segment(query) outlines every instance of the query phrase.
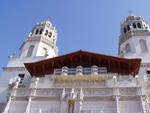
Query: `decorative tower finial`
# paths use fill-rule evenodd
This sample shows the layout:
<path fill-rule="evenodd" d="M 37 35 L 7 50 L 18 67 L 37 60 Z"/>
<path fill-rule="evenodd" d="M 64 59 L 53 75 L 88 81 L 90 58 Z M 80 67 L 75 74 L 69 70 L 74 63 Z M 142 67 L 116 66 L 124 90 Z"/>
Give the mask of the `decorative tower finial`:
<path fill-rule="evenodd" d="M 51 17 L 49 15 L 47 18 L 47 21 L 50 21 L 51 19 Z"/>
<path fill-rule="evenodd" d="M 130 10 L 128 11 L 129 15 L 132 15 L 134 13 L 132 12 L 134 11 Z"/>

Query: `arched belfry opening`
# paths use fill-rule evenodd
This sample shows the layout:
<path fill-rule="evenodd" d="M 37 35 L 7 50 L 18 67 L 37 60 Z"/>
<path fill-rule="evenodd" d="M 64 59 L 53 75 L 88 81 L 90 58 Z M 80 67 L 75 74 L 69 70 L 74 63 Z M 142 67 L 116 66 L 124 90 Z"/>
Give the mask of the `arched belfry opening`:
<path fill-rule="evenodd" d="M 131 48 L 129 43 L 127 45 L 126 43 L 125 49 L 126 54 L 127 53 L 131 52 Z"/>

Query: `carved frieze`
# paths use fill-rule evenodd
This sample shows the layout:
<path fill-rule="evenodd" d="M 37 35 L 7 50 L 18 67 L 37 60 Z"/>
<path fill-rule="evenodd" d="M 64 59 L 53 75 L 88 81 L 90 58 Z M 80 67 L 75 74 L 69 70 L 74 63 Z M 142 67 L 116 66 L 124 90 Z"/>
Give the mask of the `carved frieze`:
<path fill-rule="evenodd" d="M 94 75 L 89 75 L 85 76 L 81 75 L 69 76 L 63 75 L 59 76 L 55 76 L 53 77 L 54 85 L 54 86 L 59 87 L 76 87 L 80 86 L 83 87 L 98 86 L 105 86 L 106 84 L 106 82 L 108 78 L 108 74 L 98 75 L 96 75 L 92 74 Z"/>
<path fill-rule="evenodd" d="M 15 96 L 23 97 L 30 96 L 34 93 L 36 94 L 33 96 L 37 97 L 35 96 L 41 97 L 39 96 L 44 97 L 60 97 L 63 92 L 63 88 L 36 88 L 38 89 L 34 88 L 16 88 L 18 89 L 13 89 L 12 94 L 11 92 L 12 97 L 14 92 L 17 94 Z M 114 88 L 82 88 L 82 89 L 84 97 L 92 97 L 97 96 L 95 97 L 100 96 L 100 97 L 107 96 L 113 96 L 114 94 Z M 133 96 L 137 95 L 137 88 L 131 88 L 128 87 L 124 88 L 117 88 L 115 89 L 119 92 L 117 94 L 121 96 Z M 78 95 L 80 95 L 80 90 L 81 88 L 74 88 L 74 92 Z M 70 91 L 71 93 L 71 88 L 69 87 L 70 88 L 65 87 L 65 96 L 67 93 L 68 95 Z"/>
<path fill-rule="evenodd" d="M 36 95 L 39 96 L 58 96 L 62 93 L 62 89 L 37 89 L 36 91 Z"/>
<path fill-rule="evenodd" d="M 54 87 L 90 87 L 94 86 L 97 87 L 95 86 L 99 87 L 103 87 L 107 84 L 104 82 L 87 82 L 89 83 L 85 82 L 65 82 L 61 83 L 54 83 Z"/>
<path fill-rule="evenodd" d="M 107 88 L 106 89 L 104 88 L 96 88 L 92 89 L 87 89 L 83 90 L 83 94 L 86 96 L 106 96 L 114 94 L 113 93 L 113 89 L 109 88 L 111 89 Z"/>
<path fill-rule="evenodd" d="M 120 95 L 136 95 L 137 91 L 137 88 L 120 88 L 119 91 Z"/>

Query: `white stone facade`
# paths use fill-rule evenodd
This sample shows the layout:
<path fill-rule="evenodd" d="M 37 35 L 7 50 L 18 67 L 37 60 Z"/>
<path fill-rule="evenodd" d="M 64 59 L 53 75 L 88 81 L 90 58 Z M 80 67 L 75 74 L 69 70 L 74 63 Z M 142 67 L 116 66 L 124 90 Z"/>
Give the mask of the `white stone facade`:
<path fill-rule="evenodd" d="M 149 47 L 150 39 L 150 33 L 148 25 L 142 18 L 134 15 L 129 15 L 125 22 L 121 25 L 121 33 L 119 45 L 119 56 L 126 58 L 141 58 L 142 62 L 140 70 L 138 75 L 134 77 L 131 75 L 121 75 L 117 73 L 108 73 L 106 67 L 95 67 L 93 71 L 91 67 L 86 68 L 79 66 L 77 68 L 73 68 L 63 67 L 58 69 L 54 69 L 54 73 L 40 77 L 36 77 L 32 76 L 25 67 L 23 63 L 30 62 L 34 62 L 50 58 L 56 57 L 58 54 L 58 49 L 56 45 L 57 37 L 57 31 L 55 27 L 48 21 L 35 25 L 35 26 L 24 43 L 23 44 L 20 49 L 21 53 L 19 57 L 10 56 L 10 60 L 8 63 L 7 67 L 3 68 L 3 73 L 0 79 L 0 112 L 5 113 L 149 113 L 150 111 L 150 84 L 147 72 L 150 70 L 150 45 Z M 137 29 L 133 27 L 136 26 L 132 24 L 136 22 Z M 70 75 L 68 71 L 68 70 L 71 70 Z M 85 69 L 86 73 L 82 71 Z"/>

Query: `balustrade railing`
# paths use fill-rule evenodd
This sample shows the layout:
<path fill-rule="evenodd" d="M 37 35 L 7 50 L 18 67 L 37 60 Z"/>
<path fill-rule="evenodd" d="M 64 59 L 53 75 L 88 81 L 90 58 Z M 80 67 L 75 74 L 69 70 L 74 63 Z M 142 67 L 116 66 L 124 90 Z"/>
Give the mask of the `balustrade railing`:
<path fill-rule="evenodd" d="M 98 74 L 106 74 L 107 72 L 107 68 L 105 67 L 99 67 L 98 70 Z M 68 68 L 68 75 L 75 75 L 76 73 L 76 68 Z M 91 74 L 91 68 L 83 68 L 83 75 L 87 75 Z M 61 75 L 62 71 L 62 69 L 54 69 L 54 74 L 52 75 Z"/>

